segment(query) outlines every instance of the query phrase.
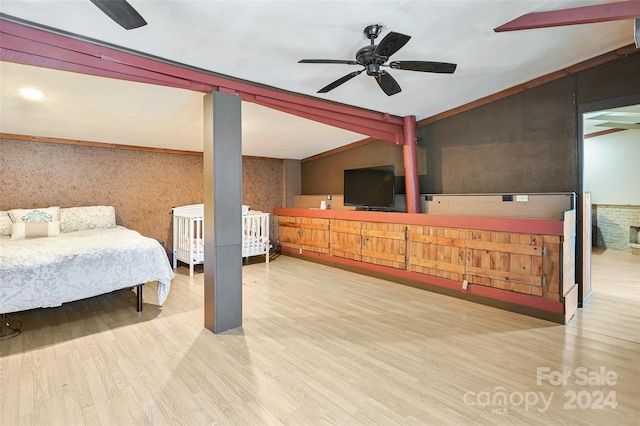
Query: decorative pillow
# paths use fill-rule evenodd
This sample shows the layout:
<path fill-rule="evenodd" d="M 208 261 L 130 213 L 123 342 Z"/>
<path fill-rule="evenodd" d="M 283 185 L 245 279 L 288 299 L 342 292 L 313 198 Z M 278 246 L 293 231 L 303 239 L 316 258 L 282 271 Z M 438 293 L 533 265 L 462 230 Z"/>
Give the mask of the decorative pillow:
<path fill-rule="evenodd" d="M 64 233 L 84 230 L 114 228 L 116 227 L 116 219 L 114 206 L 86 206 L 82 207 L 60 208 L 60 220 L 61 224 L 60 229 Z"/>
<path fill-rule="evenodd" d="M 0 211 L 0 236 L 10 236 L 12 231 L 12 222 L 10 217 L 9 216 L 7 211 Z"/>
<path fill-rule="evenodd" d="M 60 236 L 60 221 L 49 221 L 47 222 L 17 222 L 12 224 L 11 240 L 17 240 L 35 238 Z"/>
<path fill-rule="evenodd" d="M 30 209 L 14 209 L 7 211 L 13 223 L 26 222 L 52 222 L 60 220 L 60 208 L 56 206 L 54 207 Z"/>

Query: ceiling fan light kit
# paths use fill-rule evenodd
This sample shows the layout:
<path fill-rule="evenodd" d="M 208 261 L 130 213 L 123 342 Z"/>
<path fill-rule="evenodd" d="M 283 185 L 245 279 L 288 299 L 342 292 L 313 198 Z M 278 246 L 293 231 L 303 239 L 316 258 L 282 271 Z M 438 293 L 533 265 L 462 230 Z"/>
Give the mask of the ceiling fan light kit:
<path fill-rule="evenodd" d="M 371 43 L 359 49 L 355 55 L 356 60 L 316 59 L 302 59 L 299 63 L 331 64 L 360 65 L 363 69 L 348 74 L 336 80 L 319 90 L 318 93 L 326 93 L 350 80 L 365 71 L 370 76 L 374 77 L 381 89 L 389 96 L 399 93 L 402 89 L 389 72 L 380 68 L 385 67 L 401 70 L 452 74 L 456 68 L 456 64 L 440 62 L 416 61 L 394 61 L 388 64 L 389 57 L 398 51 L 410 40 L 411 36 L 394 32 L 389 32 L 378 45 L 374 44 L 376 39 L 382 31 L 382 25 L 374 24 L 365 27 L 364 33 Z"/>

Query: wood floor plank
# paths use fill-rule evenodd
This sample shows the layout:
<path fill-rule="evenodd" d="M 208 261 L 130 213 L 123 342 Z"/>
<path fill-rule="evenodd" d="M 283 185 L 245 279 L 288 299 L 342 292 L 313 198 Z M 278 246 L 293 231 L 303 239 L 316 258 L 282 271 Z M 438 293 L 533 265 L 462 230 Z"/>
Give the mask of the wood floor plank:
<path fill-rule="evenodd" d="M 543 424 L 636 424 L 640 405 L 640 257 L 624 253 L 597 250 L 593 255 L 593 293 L 566 326 L 284 256 L 269 262 L 243 265 L 243 328 L 216 335 L 203 328 L 203 275 L 200 267 L 191 278 L 186 267 L 179 267 L 165 306 L 157 307 L 154 283 L 144 285 L 145 311 L 134 311 L 135 292 L 124 290 L 51 309 L 37 309 L 12 315 L 24 323 L 21 336 L 0 342 L 0 425 L 156 425 L 160 424 L 281 425 L 306 425 Z M 614 393 L 617 405 L 616 409 L 566 408 L 570 391 L 584 399 L 598 392 Z M 602 369 L 617 376 L 615 383 L 576 384 L 578 367 L 594 374 Z M 538 383 L 539 370 L 570 374 L 566 384 Z M 527 406 L 517 398 L 539 396 L 536 404 Z M 491 403 L 502 394 L 513 399 L 506 405 Z M 546 408 L 539 398 L 550 398 Z"/>

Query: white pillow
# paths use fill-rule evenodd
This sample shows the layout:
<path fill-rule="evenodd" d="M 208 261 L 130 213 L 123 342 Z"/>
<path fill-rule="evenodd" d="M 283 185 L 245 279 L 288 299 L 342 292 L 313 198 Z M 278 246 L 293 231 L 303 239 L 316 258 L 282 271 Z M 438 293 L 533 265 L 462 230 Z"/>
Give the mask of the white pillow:
<path fill-rule="evenodd" d="M 50 221 L 48 222 L 17 222 L 12 224 L 11 240 L 17 240 L 35 238 L 60 236 L 60 221 Z"/>
<path fill-rule="evenodd" d="M 12 222 L 10 216 L 9 216 L 7 211 L 0 211 L 0 236 L 10 236 L 12 231 Z"/>
<path fill-rule="evenodd" d="M 7 211 L 13 223 L 26 222 L 52 222 L 60 220 L 60 208 L 56 206 L 54 207 L 27 209 L 14 209 Z"/>

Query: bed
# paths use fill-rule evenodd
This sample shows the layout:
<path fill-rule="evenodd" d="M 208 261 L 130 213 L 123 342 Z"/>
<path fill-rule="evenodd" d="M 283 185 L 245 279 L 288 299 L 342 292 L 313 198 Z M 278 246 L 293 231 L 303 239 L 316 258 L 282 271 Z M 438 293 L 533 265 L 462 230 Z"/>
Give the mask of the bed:
<path fill-rule="evenodd" d="M 137 287 L 137 311 L 142 310 L 142 285 L 148 282 L 157 281 L 158 304 L 162 305 L 167 298 L 174 275 L 165 250 L 156 240 L 144 236 L 133 230 L 115 224 L 115 210 L 109 206 L 59 208 L 59 225 L 51 225 L 55 220 L 47 222 L 48 235 L 35 238 L 23 235 L 25 227 L 29 231 L 29 221 L 23 224 L 12 222 L 7 224 L 7 212 L 0 212 L 0 314 L 8 313 L 43 307 L 55 307 L 64 303 L 99 295 L 125 288 Z M 56 208 L 34 209 L 42 212 Z"/>
<path fill-rule="evenodd" d="M 173 268 L 176 269 L 179 261 L 188 264 L 190 276 L 193 275 L 194 266 L 204 262 L 204 204 L 199 204 L 173 207 Z M 271 247 L 269 237 L 269 230 L 270 214 L 261 212 L 249 210 L 248 206 L 243 205 L 242 213 L 242 257 L 247 258 L 253 256 L 264 255 L 267 263 L 269 262 L 269 251 Z"/>

